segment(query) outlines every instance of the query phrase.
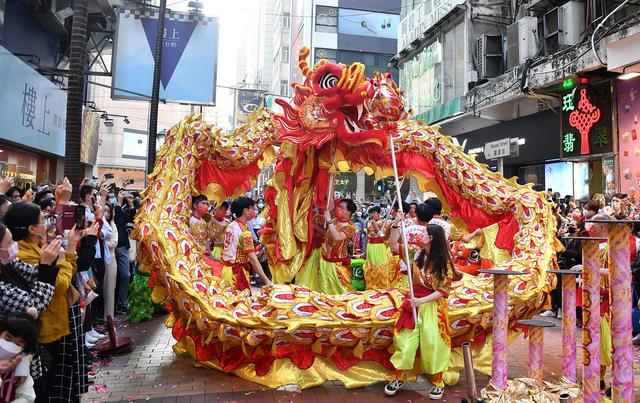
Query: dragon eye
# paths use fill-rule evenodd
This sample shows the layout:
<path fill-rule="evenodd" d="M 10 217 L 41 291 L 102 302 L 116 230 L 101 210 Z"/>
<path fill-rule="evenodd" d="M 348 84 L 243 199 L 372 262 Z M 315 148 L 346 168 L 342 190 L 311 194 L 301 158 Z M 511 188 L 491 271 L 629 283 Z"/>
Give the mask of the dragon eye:
<path fill-rule="evenodd" d="M 325 74 L 321 79 L 319 83 L 320 88 L 325 89 L 336 87 L 339 81 L 339 79 L 336 75 L 332 74 Z"/>
<path fill-rule="evenodd" d="M 469 256 L 469 260 L 476 261 L 478 261 L 480 257 L 479 254 L 479 252 L 475 250 L 471 251 Z"/>

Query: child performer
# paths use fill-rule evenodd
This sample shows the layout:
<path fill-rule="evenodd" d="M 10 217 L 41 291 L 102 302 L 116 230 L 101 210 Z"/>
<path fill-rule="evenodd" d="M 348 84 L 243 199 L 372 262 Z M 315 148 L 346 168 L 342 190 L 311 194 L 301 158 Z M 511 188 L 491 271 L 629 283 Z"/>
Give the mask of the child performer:
<path fill-rule="evenodd" d="M 364 265 L 364 269 L 367 289 L 374 289 L 387 288 L 391 287 L 390 278 L 393 274 L 388 266 L 390 258 L 390 253 L 389 249 L 385 243 L 388 233 L 385 221 L 381 219 L 381 208 L 378 206 L 373 206 L 368 211 L 370 217 L 366 227 L 367 244 L 366 253 L 366 260 Z"/>
<path fill-rule="evenodd" d="M 229 206 L 228 202 L 225 201 L 216 207 L 214 216 L 209 223 L 209 233 L 212 243 L 213 243 L 212 256 L 215 260 L 219 261 L 221 260 L 224 243 L 224 237 L 227 227 L 230 223 L 226 216 Z"/>
<path fill-rule="evenodd" d="M 325 211 L 325 218 L 327 225 L 327 231 L 324 243 L 322 249 L 322 257 L 320 261 L 319 286 L 319 291 L 328 295 L 336 295 L 343 294 L 351 289 L 350 280 L 351 269 L 350 268 L 350 260 L 348 252 L 348 244 L 355 234 L 356 228 L 351 219 L 351 215 L 355 213 L 357 209 L 355 203 L 349 199 L 342 199 L 335 208 L 335 222 L 332 218 L 329 212 L 331 208 Z"/>
<path fill-rule="evenodd" d="M 231 206 L 231 210 L 236 219 L 229 224 L 225 233 L 222 259 L 225 265 L 223 269 L 223 278 L 234 288 L 238 290 L 250 289 L 249 271 L 252 266 L 254 271 L 260 275 L 266 286 L 272 286 L 271 282 L 265 274 L 257 257 L 251 233 L 246 223 L 255 217 L 254 203 L 253 200 L 247 197 L 240 197 L 233 202 Z"/>
<path fill-rule="evenodd" d="M 193 211 L 189 221 L 191 231 L 193 236 L 197 243 L 201 245 L 204 249 L 206 254 L 210 256 L 211 250 L 211 241 L 209 237 L 207 229 L 209 216 L 209 209 L 210 205 L 206 196 L 202 195 L 194 196 L 192 201 Z"/>
<path fill-rule="evenodd" d="M 447 315 L 447 300 L 454 273 L 449 247 L 443 228 L 437 225 L 428 224 L 421 240 L 415 240 L 422 245 L 414 260 L 412 267 L 414 299 L 406 299 L 402 306 L 402 311 L 398 319 L 394 336 L 395 351 L 390 359 L 397 370 L 397 378 L 386 385 L 385 394 L 392 396 L 404 385 L 406 378 L 406 371 L 413 369 L 417 350 L 420 348 L 420 361 L 422 373 L 429 375 L 433 386 L 429 393 L 429 399 L 440 399 L 444 392 L 444 384 L 442 374 L 448 367 L 451 350 L 450 330 Z M 417 308 L 417 324 L 413 321 L 412 308 Z"/>

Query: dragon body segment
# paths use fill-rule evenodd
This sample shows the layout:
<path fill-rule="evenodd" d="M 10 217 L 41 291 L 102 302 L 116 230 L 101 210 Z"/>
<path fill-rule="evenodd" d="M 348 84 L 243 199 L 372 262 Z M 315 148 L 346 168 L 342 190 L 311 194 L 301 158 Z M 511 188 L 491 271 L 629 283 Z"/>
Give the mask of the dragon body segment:
<path fill-rule="evenodd" d="M 363 68 L 322 62 L 313 69 L 300 61 L 307 80 L 297 86 L 293 105 L 283 104 L 285 114 L 279 117 L 264 109 L 257 110 L 246 125 L 226 136 L 205 123 L 199 115 L 188 116 L 170 130 L 146 189 L 133 236 L 140 241 L 139 260 L 143 269 L 149 271 L 154 301 L 163 302 L 171 314 L 167 322 L 178 342 L 175 351 L 186 351 L 203 364 L 273 387 L 294 382 L 305 388 L 333 379 L 341 379 L 350 387 L 360 386 L 394 376 L 389 358 L 392 350 L 394 324 L 408 290 L 396 289 L 351 292 L 344 295 L 324 295 L 299 286 L 278 284 L 257 295 L 229 288 L 189 232 L 189 211 L 192 194 L 205 193 L 217 201 L 239 195 L 251 186 L 261 167 L 275 159 L 274 173 L 265 196 L 269 209 L 263 236 L 274 278 L 289 282 L 315 246 L 312 228 L 313 206 L 326 206 L 327 183 L 334 166 L 366 171 L 379 177 L 391 174 L 389 135 L 394 141 L 400 175 L 415 175 L 422 190 L 435 189 L 452 215 L 466 222 L 470 230 L 497 224 L 496 247 L 510 251 L 512 259 L 496 264 L 497 269 L 521 271 L 525 274 L 510 277 L 510 327 L 515 330 L 517 320 L 530 317 L 538 311 L 555 278 L 546 274 L 556 257 L 555 220 L 543 195 L 493 172 L 464 153 L 434 127 L 406 119 L 400 92 L 388 75 L 377 75 L 371 80 L 363 80 Z M 485 347 L 492 328 L 493 279 L 487 275 L 467 276 L 454 284 L 448 303 L 453 348 L 471 340 L 479 350 Z"/>

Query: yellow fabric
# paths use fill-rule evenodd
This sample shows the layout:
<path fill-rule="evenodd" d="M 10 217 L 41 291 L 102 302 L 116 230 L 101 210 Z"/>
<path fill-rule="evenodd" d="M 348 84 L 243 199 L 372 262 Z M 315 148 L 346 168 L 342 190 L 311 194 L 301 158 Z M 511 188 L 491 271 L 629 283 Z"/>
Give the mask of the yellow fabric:
<path fill-rule="evenodd" d="M 320 290 L 319 291 L 327 295 L 338 295 L 343 294 L 350 290 L 350 268 L 346 267 L 341 263 L 329 262 L 322 258 L 321 257 L 320 262 L 319 280 L 318 282 Z"/>
<path fill-rule="evenodd" d="M 390 254 L 389 248 L 384 243 L 374 244 L 367 244 L 366 259 L 363 268 L 365 273 L 366 289 L 373 289 L 386 288 L 395 287 L 392 284 L 396 276 L 396 266 L 389 266 Z"/>
<path fill-rule="evenodd" d="M 422 372 L 431 375 L 439 374 L 448 368 L 451 352 L 450 339 L 438 329 L 442 325 L 449 327 L 448 323 L 441 324 L 437 310 L 444 311 L 446 304 L 446 299 L 442 298 L 419 306 L 418 313 L 418 319 L 414 329 L 394 330 L 394 343 L 395 351 L 390 360 L 397 369 L 406 370 L 413 369 L 417 351 L 420 347 L 420 362 Z"/>
<path fill-rule="evenodd" d="M 387 369 L 374 362 L 360 362 L 353 366 L 347 371 L 343 371 L 335 367 L 335 365 L 325 358 L 318 356 L 311 367 L 307 369 L 301 369 L 296 366 L 288 359 L 277 359 L 273 362 L 271 370 L 265 375 L 261 376 L 256 375 L 254 364 L 246 364 L 233 371 L 236 376 L 272 388 L 277 388 L 281 386 L 294 384 L 303 389 L 319 386 L 328 381 L 341 381 L 349 389 L 362 388 L 383 381 L 392 381 L 395 377 L 395 371 Z M 221 370 L 218 360 L 199 361 L 197 365 Z M 174 351 L 179 354 L 188 351 L 184 343 L 180 342 L 174 346 Z M 416 380 L 414 375 L 408 380 Z"/>
<path fill-rule="evenodd" d="M 295 280 L 295 284 L 306 287 L 313 291 L 319 291 L 319 271 L 321 256 L 321 248 L 314 248 L 312 251 L 304 266 L 300 270 L 297 274 Z"/>
<path fill-rule="evenodd" d="M 298 253 L 296 256 L 285 264 L 276 265 L 275 269 L 271 269 L 272 279 L 272 283 L 288 284 L 292 281 L 299 271 L 305 262 L 305 253 Z"/>
<path fill-rule="evenodd" d="M 600 316 L 600 360 L 601 366 L 612 366 L 612 350 L 611 329 L 606 317 L 607 316 Z"/>
<path fill-rule="evenodd" d="M 213 247 L 211 254 L 213 259 L 220 261 L 222 256 L 223 246 L 219 245 Z"/>
<path fill-rule="evenodd" d="M 77 256 L 74 254 L 67 254 L 65 260 L 57 260 L 57 266 L 59 270 L 56 280 L 55 289 L 51 302 L 45 311 L 41 313 L 40 317 L 41 325 L 38 337 L 39 343 L 50 343 L 58 340 L 70 333 L 68 314 L 67 290 L 71 284 L 71 280 L 76 271 L 76 262 Z M 28 264 L 35 265 L 39 264 L 41 248 L 37 245 L 26 241 L 25 239 L 18 242 L 19 247 L 18 258 Z"/>

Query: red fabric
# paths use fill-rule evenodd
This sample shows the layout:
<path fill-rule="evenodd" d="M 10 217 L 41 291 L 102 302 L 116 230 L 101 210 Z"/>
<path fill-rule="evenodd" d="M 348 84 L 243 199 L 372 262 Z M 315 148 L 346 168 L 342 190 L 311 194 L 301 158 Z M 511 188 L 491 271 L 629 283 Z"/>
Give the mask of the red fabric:
<path fill-rule="evenodd" d="M 247 279 L 244 272 L 250 270 L 250 266 L 249 262 L 244 264 L 238 264 L 232 266 L 232 273 L 234 278 L 236 282 L 236 290 L 242 290 L 249 289 L 250 285 L 247 281 Z"/>
<path fill-rule="evenodd" d="M 635 261 L 637 257 L 637 244 L 636 237 L 632 235 L 630 238 L 631 242 L 630 247 L 630 261 L 631 263 L 635 262 Z"/>
<path fill-rule="evenodd" d="M 369 238 L 368 243 L 371 244 L 380 244 L 384 243 L 384 239 L 380 238 Z"/>
<path fill-rule="evenodd" d="M 216 276 L 217 277 L 221 277 L 222 275 L 222 269 L 224 266 L 223 264 L 212 259 L 205 255 L 201 255 L 204 262 L 211 270 L 212 275 Z"/>
<path fill-rule="evenodd" d="M 221 359 L 220 360 L 220 365 L 222 370 L 226 372 L 232 372 L 240 366 L 244 364 L 249 362 L 248 358 L 244 354 L 240 346 L 235 346 L 223 352 Z"/>
<path fill-rule="evenodd" d="M 247 190 L 251 189 L 251 179 L 256 177 L 260 171 L 256 161 L 248 166 L 240 169 L 223 169 L 208 160 L 203 160 L 196 174 L 196 182 L 201 192 L 211 183 L 216 183 L 220 185 L 227 196 L 231 197 L 236 190 L 240 188 Z"/>
<path fill-rule="evenodd" d="M 309 368 L 313 365 L 316 355 L 312 350 L 310 345 L 288 344 L 277 348 L 276 353 L 276 358 L 289 358 L 293 364 L 294 364 L 299 368 L 304 370 Z"/>
<path fill-rule="evenodd" d="M 358 363 L 362 361 L 361 359 L 356 357 L 352 355 L 352 349 L 348 348 L 337 348 L 333 354 L 330 358 L 333 361 L 337 368 L 343 371 L 347 370 Z"/>
<path fill-rule="evenodd" d="M 413 315 L 413 310 L 410 303 L 410 299 L 405 299 L 402 304 L 400 308 L 400 313 L 395 325 L 395 328 L 399 330 L 404 329 L 415 329 L 415 323 Z M 414 298 L 420 298 L 425 297 L 433 293 L 435 291 L 414 283 L 413 288 Z"/>
<path fill-rule="evenodd" d="M 179 341 L 183 338 L 186 332 L 186 328 L 184 325 L 183 320 L 180 316 L 174 324 L 173 328 L 172 329 L 172 334 L 173 338 Z"/>
<path fill-rule="evenodd" d="M 507 250 L 512 253 L 514 246 L 514 237 L 515 233 L 519 230 L 519 226 L 517 222 L 513 217 L 513 215 L 509 212 L 503 220 L 498 223 L 499 230 L 496 238 L 495 245 L 499 248 Z"/>

